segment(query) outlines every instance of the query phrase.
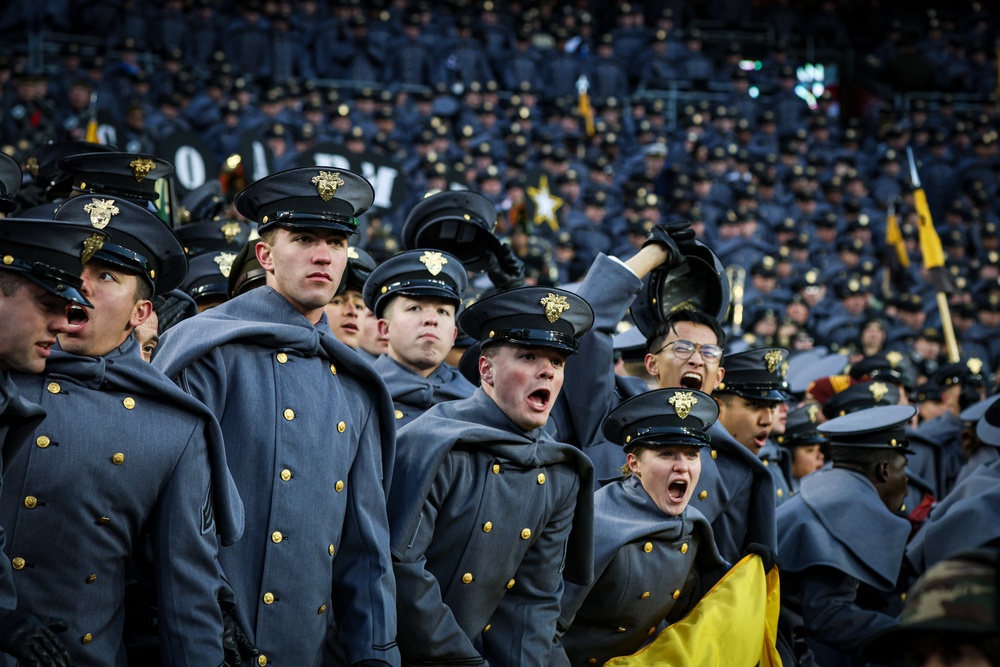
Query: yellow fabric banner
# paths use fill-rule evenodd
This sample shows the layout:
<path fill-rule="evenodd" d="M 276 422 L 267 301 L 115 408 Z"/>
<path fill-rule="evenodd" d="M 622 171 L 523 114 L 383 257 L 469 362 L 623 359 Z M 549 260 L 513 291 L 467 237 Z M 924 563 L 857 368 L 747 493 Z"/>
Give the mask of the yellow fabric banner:
<path fill-rule="evenodd" d="M 887 215 L 886 242 L 894 248 L 898 258 L 901 267 L 906 268 L 910 267 L 910 259 L 908 255 L 896 215 L 894 213 Z"/>
<path fill-rule="evenodd" d="M 945 262 L 942 244 L 934 226 L 925 193 L 921 187 L 913 191 L 914 205 L 919 218 L 919 241 L 923 258 L 923 266 L 927 269 L 944 266 Z"/>
<path fill-rule="evenodd" d="M 776 569 L 765 575 L 758 555 L 748 555 L 733 567 L 697 604 L 687 616 L 662 631 L 653 642 L 631 656 L 618 657 L 606 662 L 604 667 L 661 667 L 665 666 L 710 667 L 781 667 L 781 661 L 776 648 L 780 595 L 779 575 Z"/>

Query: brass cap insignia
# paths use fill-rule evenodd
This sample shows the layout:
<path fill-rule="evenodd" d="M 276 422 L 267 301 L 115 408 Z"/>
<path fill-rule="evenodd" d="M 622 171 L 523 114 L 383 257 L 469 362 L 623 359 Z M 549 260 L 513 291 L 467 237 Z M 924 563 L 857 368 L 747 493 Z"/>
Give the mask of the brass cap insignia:
<path fill-rule="evenodd" d="M 425 265 L 429 273 L 434 276 L 438 275 L 443 270 L 443 266 L 448 263 L 447 258 L 443 257 L 441 252 L 425 251 L 419 259 L 420 262 Z"/>
<path fill-rule="evenodd" d="M 768 372 L 773 373 L 777 370 L 779 365 L 782 361 L 782 354 L 780 350 L 776 349 L 771 349 L 765 354 L 764 359 L 767 364 Z"/>
<path fill-rule="evenodd" d="M 682 419 L 686 418 L 690 413 L 691 409 L 699 400 L 693 396 L 693 392 L 677 392 L 667 400 L 674 408 L 678 417 Z"/>
<path fill-rule="evenodd" d="M 814 403 L 808 406 L 807 413 L 810 423 L 816 423 L 818 415 L 820 409 L 819 405 Z"/>
<path fill-rule="evenodd" d="M 570 307 L 566 297 L 558 295 L 549 292 L 548 295 L 540 300 L 540 304 L 544 306 L 546 317 L 550 323 L 556 322 L 564 312 L 568 311 Z"/>
<path fill-rule="evenodd" d="M 83 251 L 81 255 L 81 264 L 87 264 L 97 251 L 98 251 L 103 247 L 104 241 L 104 237 L 95 233 L 85 240 L 83 244 Z"/>
<path fill-rule="evenodd" d="M 785 378 L 790 365 L 788 361 L 786 361 L 781 364 L 780 372 L 781 378 Z"/>
<path fill-rule="evenodd" d="M 332 172 L 320 171 L 319 174 L 311 179 L 311 183 L 317 186 L 317 190 L 319 195 L 324 201 L 328 201 L 335 196 L 337 189 L 345 184 L 344 180 L 340 176 L 339 172 Z"/>
<path fill-rule="evenodd" d="M 156 166 L 156 164 L 153 160 L 146 158 L 137 158 L 128 164 L 132 169 L 137 182 L 141 182 Z"/>
<path fill-rule="evenodd" d="M 115 200 L 111 199 L 105 200 L 96 198 L 91 200 L 91 203 L 84 206 L 83 210 L 90 214 L 90 221 L 92 226 L 101 230 L 110 223 L 112 217 L 116 215 L 120 212 L 119 208 L 115 205 Z"/>
<path fill-rule="evenodd" d="M 891 351 L 885 354 L 885 359 L 889 364 L 891 368 L 895 369 L 903 360 L 903 356 L 900 352 L 896 351 Z"/>
<path fill-rule="evenodd" d="M 229 277 L 233 264 L 236 258 L 236 253 L 222 252 L 214 257 L 214 261 L 219 267 L 220 273 L 225 277 Z"/>
<path fill-rule="evenodd" d="M 983 366 L 984 362 L 979 358 L 973 357 L 968 360 L 966 364 L 968 368 L 972 373 L 974 375 L 979 375 Z"/>
<path fill-rule="evenodd" d="M 26 159 L 25 165 L 25 170 L 34 177 L 38 177 L 39 167 L 38 161 L 35 156 L 31 156 Z"/>
<path fill-rule="evenodd" d="M 869 387 L 869 391 L 876 402 L 880 402 L 889 390 L 885 383 L 878 382 L 872 382 Z"/>
<path fill-rule="evenodd" d="M 241 230 L 239 223 L 232 221 L 221 226 L 220 230 L 224 236 L 225 241 L 228 243 L 232 243 L 238 236 Z"/>
<path fill-rule="evenodd" d="M 355 247 L 353 246 L 349 246 L 347 251 L 347 255 L 348 259 L 359 259 L 360 257 Z"/>

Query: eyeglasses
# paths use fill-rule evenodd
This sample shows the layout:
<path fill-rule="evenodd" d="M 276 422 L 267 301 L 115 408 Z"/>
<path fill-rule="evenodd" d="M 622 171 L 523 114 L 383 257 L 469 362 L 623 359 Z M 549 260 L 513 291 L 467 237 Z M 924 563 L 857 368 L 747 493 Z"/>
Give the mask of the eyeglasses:
<path fill-rule="evenodd" d="M 681 339 L 664 344 L 654 355 L 658 354 L 668 347 L 673 346 L 673 352 L 676 358 L 683 360 L 687 360 L 691 358 L 696 350 L 699 352 L 706 363 L 719 363 L 722 359 L 724 352 L 720 346 L 711 344 L 696 344 L 687 340 Z"/>

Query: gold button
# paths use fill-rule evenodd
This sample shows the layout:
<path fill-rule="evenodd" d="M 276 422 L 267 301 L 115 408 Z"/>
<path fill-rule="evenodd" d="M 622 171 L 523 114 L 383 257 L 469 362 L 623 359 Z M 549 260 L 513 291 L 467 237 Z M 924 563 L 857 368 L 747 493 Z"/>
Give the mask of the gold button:
<path fill-rule="evenodd" d="M 515 578 L 514 580 L 513 578 L 508 581 L 506 585 L 507 589 L 512 589 L 515 584 Z"/>
<path fill-rule="evenodd" d="M 98 576 L 98 575 L 94 574 L 90 574 L 86 579 L 86 583 L 89 584 L 93 583 L 97 580 Z"/>
<path fill-rule="evenodd" d="M 396 419 L 398 420 L 403 418 L 404 416 L 403 412 L 397 409 L 394 413 Z"/>
<path fill-rule="evenodd" d="M 271 541 L 277 544 L 281 542 L 283 538 L 281 531 L 274 531 L 271 535 Z"/>
<path fill-rule="evenodd" d="M 92 642 L 93 636 L 91 633 L 88 633 L 83 636 L 81 641 L 83 645 L 87 645 Z"/>
<path fill-rule="evenodd" d="M 587 664 L 597 664 L 597 659 L 595 658 L 591 658 L 587 660 Z"/>
<path fill-rule="evenodd" d="M 110 523 L 110 518 L 105 516 L 103 516 L 98 519 L 97 523 L 100 525 L 106 525 Z"/>
<path fill-rule="evenodd" d="M 345 432 L 346 428 L 346 424 L 344 421 L 340 421 L 337 425 L 337 429 L 339 433 L 341 433 Z"/>
<path fill-rule="evenodd" d="M 134 398 L 130 397 L 126 397 L 123 401 L 123 405 L 126 409 L 130 410 L 135 407 L 135 402 Z"/>
<path fill-rule="evenodd" d="M 655 633 L 656 627 L 654 626 L 650 628 L 647 633 L 648 636 L 652 636 Z"/>
<path fill-rule="evenodd" d="M 777 489 L 776 493 L 777 493 L 778 498 L 783 497 L 783 490 L 781 489 Z"/>
<path fill-rule="evenodd" d="M 905 601 L 907 596 L 905 592 L 904 592 L 900 594 L 900 599 L 901 601 Z"/>
<path fill-rule="evenodd" d="M 283 352 L 279 352 L 276 356 L 277 361 L 281 364 L 285 364 L 288 360 L 288 358 L 287 354 Z"/>
<path fill-rule="evenodd" d="M 281 471 L 280 476 L 283 481 L 288 481 L 292 478 L 292 474 L 290 470 L 286 468 Z"/>
<path fill-rule="evenodd" d="M 626 444 L 629 444 L 631 441 L 631 435 L 627 435 L 625 439 Z"/>
<path fill-rule="evenodd" d="M 27 562 L 21 557 L 16 557 L 12 559 L 12 565 L 15 570 L 20 570 L 24 568 Z"/>
<path fill-rule="evenodd" d="M 344 488 L 345 485 L 343 481 L 337 481 L 335 485 L 335 491 L 337 492 L 341 492 Z"/>
<path fill-rule="evenodd" d="M 498 464 L 493 464 L 492 469 L 492 473 L 495 474 L 499 474 L 500 470 L 500 465 Z"/>
<path fill-rule="evenodd" d="M 488 335 L 489 338 L 491 339 L 495 337 L 495 331 L 491 330 Z"/>
<path fill-rule="evenodd" d="M 484 633 L 490 630 L 491 626 L 491 624 L 487 624 L 484 629 L 483 631 Z"/>
<path fill-rule="evenodd" d="M 647 599 L 650 597 L 651 593 L 649 591 L 643 592 L 640 597 L 640 599 Z"/>
<path fill-rule="evenodd" d="M 646 553 L 650 553 L 652 551 L 653 547 L 652 542 L 648 542 L 644 544 L 643 549 Z"/>
<path fill-rule="evenodd" d="M 711 452 L 711 458 L 714 459 L 712 460 L 717 459 L 718 454 L 717 450 L 713 449 Z"/>
<path fill-rule="evenodd" d="M 492 522 L 488 521 L 484 523 L 482 528 L 483 532 L 488 533 L 492 530 L 492 526 L 493 528 Z"/>
<path fill-rule="evenodd" d="M 620 626 L 616 629 L 618 633 L 622 633 L 626 632 L 626 628 Z"/>
<path fill-rule="evenodd" d="M 114 454 L 112 458 L 113 464 L 118 465 L 122 465 L 125 460 L 124 454 L 119 452 Z"/>
<path fill-rule="evenodd" d="M 531 536 L 531 530 L 528 528 L 523 528 L 520 534 L 521 538 L 521 539 L 528 540 Z"/>
<path fill-rule="evenodd" d="M 37 505 L 37 498 L 30 495 L 25 497 L 24 502 L 25 507 L 29 509 L 34 509 Z"/>
<path fill-rule="evenodd" d="M 41 448 L 47 448 L 51 443 L 50 439 L 45 435 L 37 437 L 36 442 L 37 446 Z"/>
<path fill-rule="evenodd" d="M 709 495 L 707 491 L 701 491 L 698 496 L 700 500 L 705 500 L 708 496 Z"/>
<path fill-rule="evenodd" d="M 537 481 L 539 485 L 541 485 L 545 483 L 546 479 L 546 477 L 544 473 L 539 473 L 537 477 Z"/>
<path fill-rule="evenodd" d="M 674 600 L 678 599 L 681 593 L 682 592 L 678 589 L 672 593 L 672 597 Z"/>
<path fill-rule="evenodd" d="M 267 605 L 271 605 L 274 601 L 274 595 L 270 592 L 266 592 L 263 596 L 263 602 Z"/>
<path fill-rule="evenodd" d="M 156 273 L 155 269 L 151 269 L 150 268 L 149 273 L 150 278 L 156 279 L 155 278 Z"/>
<path fill-rule="evenodd" d="M 262 654 L 257 657 L 257 662 L 260 667 L 263 667 L 268 664 L 268 659 L 266 655 Z"/>
<path fill-rule="evenodd" d="M 288 408 L 283 411 L 283 416 L 286 420 L 290 421 L 294 419 L 295 415 L 294 411 L 292 409 Z"/>
<path fill-rule="evenodd" d="M 689 547 L 688 543 L 683 543 L 680 548 L 680 553 L 685 554 L 689 551 Z"/>
<path fill-rule="evenodd" d="M 901 512 L 905 512 L 906 510 L 906 506 L 904 503 L 902 506 L 901 504 L 900 510 Z"/>
<path fill-rule="evenodd" d="M 387 293 L 388 289 L 388 287 L 387 286 L 383 286 L 380 291 L 383 294 Z"/>
<path fill-rule="evenodd" d="M 5 265 L 9 265 L 13 263 L 14 262 L 14 258 L 13 257 L 9 255 L 5 255 L 3 258 L 3 262 Z"/>
<path fill-rule="evenodd" d="M 52 394 L 58 394 L 61 390 L 60 385 L 56 382 L 50 382 L 47 387 L 48 392 Z"/>
<path fill-rule="evenodd" d="M 462 577 L 462 581 L 464 584 L 468 584 L 472 582 L 474 578 L 472 574 L 470 573 L 465 573 Z"/>
<path fill-rule="evenodd" d="M 327 609 L 327 605 L 324 604 L 319 607 L 317 611 L 317 615 L 322 615 Z"/>
<path fill-rule="evenodd" d="M 328 552 L 330 556 L 333 556 L 335 552 L 335 546 L 331 543 L 328 548 Z"/>
<path fill-rule="evenodd" d="M 335 375 L 337 374 L 337 370 L 335 365 L 334 364 L 330 364 L 330 370 L 333 375 Z"/>
<path fill-rule="evenodd" d="M 764 459 L 763 462 L 764 466 L 769 466 L 769 461 L 766 459 Z"/>

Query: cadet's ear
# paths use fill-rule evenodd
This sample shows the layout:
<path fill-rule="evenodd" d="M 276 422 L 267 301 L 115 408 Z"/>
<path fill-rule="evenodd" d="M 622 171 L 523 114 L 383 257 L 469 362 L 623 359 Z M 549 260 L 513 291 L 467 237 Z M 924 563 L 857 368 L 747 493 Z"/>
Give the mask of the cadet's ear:
<path fill-rule="evenodd" d="M 877 482 L 882 483 L 887 482 L 889 478 L 890 462 L 882 460 L 874 466 L 874 474 Z"/>
<path fill-rule="evenodd" d="M 647 353 L 644 358 L 644 364 L 649 375 L 657 379 L 659 378 L 658 363 L 656 358 L 654 355 Z"/>
<path fill-rule="evenodd" d="M 151 301 L 147 300 L 140 300 L 135 305 L 129 321 L 129 328 L 134 329 L 142 324 L 149 318 L 153 311 L 153 306 Z"/>
<path fill-rule="evenodd" d="M 263 269 L 268 272 L 274 272 L 274 266 L 271 254 L 271 248 L 265 241 L 258 241 L 255 247 L 255 253 L 258 261 Z"/>
<path fill-rule="evenodd" d="M 388 320 L 384 319 L 378 319 L 377 324 L 379 335 L 387 338 L 389 335 L 389 329 L 390 329 Z"/>
<path fill-rule="evenodd" d="M 486 356 L 480 356 L 479 361 L 479 370 L 481 378 L 481 384 L 486 385 L 493 386 L 493 372 L 492 363 Z"/>

